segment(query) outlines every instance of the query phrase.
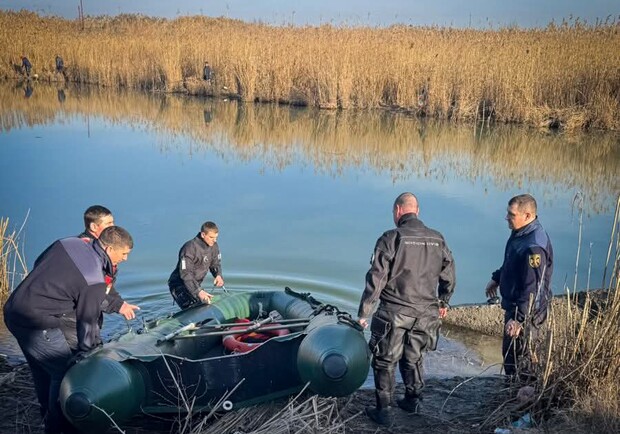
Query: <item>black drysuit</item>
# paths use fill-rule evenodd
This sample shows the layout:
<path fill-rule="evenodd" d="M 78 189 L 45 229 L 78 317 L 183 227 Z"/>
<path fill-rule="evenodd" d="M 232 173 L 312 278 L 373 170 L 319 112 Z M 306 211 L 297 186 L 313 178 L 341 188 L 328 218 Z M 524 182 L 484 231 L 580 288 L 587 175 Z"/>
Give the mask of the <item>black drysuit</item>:
<path fill-rule="evenodd" d="M 376 301 L 380 301 L 379 307 L 372 318 L 371 327 L 370 349 L 373 354 L 372 366 L 374 371 L 377 403 L 377 408 L 385 408 L 389 405 L 394 387 L 394 369 L 398 362 L 406 391 L 406 398 L 413 399 L 418 397 L 424 385 L 422 364 L 423 352 L 435 349 L 441 324 L 438 307 L 447 305 L 455 287 L 455 268 L 452 255 L 443 237 L 439 232 L 425 226 L 412 212 L 401 217 L 396 228 L 385 232 L 377 241 L 369 270 L 366 276 L 366 286 L 361 299 L 358 314 L 359 318 L 368 318 Z"/>
<path fill-rule="evenodd" d="M 198 294 L 201 289 L 201 284 L 209 270 L 214 277 L 221 276 L 221 255 L 217 242 L 212 246 L 208 246 L 202 239 L 199 233 L 196 237 L 186 242 L 182 247 L 179 252 L 177 265 L 171 274 L 168 282 L 169 288 L 174 299 L 181 308 L 184 309 L 194 304 L 201 303 Z"/>

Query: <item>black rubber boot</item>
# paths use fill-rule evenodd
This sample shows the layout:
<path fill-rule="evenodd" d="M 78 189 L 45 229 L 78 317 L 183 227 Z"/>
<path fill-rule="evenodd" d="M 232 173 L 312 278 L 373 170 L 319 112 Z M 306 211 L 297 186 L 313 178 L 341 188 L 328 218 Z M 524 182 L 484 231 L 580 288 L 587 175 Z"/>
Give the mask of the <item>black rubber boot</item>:
<path fill-rule="evenodd" d="M 383 426 L 388 426 L 392 424 L 392 416 L 389 407 L 383 408 L 370 407 L 366 407 L 365 412 L 368 417 L 376 423 Z"/>
<path fill-rule="evenodd" d="M 374 369 L 375 385 L 375 391 L 376 407 L 367 407 L 365 411 L 369 418 L 379 425 L 388 426 L 392 424 L 392 416 L 389 407 L 394 386 L 394 377 L 393 372 L 379 369 Z"/>
<path fill-rule="evenodd" d="M 408 413 L 415 413 L 417 414 L 419 409 L 420 399 L 416 397 L 409 398 L 405 397 L 405 398 L 397 400 L 398 407 Z"/>

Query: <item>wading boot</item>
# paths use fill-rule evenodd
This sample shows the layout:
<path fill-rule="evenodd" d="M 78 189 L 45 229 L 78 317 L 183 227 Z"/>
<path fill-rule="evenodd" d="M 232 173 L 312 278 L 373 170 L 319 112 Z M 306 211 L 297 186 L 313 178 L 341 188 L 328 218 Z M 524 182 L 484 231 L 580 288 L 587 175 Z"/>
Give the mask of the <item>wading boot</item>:
<path fill-rule="evenodd" d="M 392 416 L 389 407 L 383 408 L 370 407 L 366 407 L 365 412 L 368 417 L 376 423 L 383 426 L 388 426 L 392 424 Z"/>
<path fill-rule="evenodd" d="M 397 400 L 398 407 L 408 413 L 417 414 L 419 409 L 420 399 L 416 397 L 407 397 Z"/>

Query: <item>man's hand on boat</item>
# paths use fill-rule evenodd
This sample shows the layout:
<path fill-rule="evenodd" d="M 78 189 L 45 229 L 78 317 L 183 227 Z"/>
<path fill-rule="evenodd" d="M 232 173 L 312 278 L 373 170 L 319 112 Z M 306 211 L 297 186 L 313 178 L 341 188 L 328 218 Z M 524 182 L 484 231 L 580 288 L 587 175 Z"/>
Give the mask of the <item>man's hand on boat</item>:
<path fill-rule="evenodd" d="M 201 289 L 198 293 L 198 296 L 201 301 L 205 304 L 210 304 L 213 296 L 204 290 Z"/>
<path fill-rule="evenodd" d="M 119 310 L 119 313 L 124 316 L 126 320 L 131 320 L 136 318 L 136 316 L 135 311 L 140 310 L 140 306 L 130 304 L 124 301 Z"/>
<path fill-rule="evenodd" d="M 358 322 L 364 329 L 368 327 L 368 322 L 367 318 L 358 318 Z"/>
<path fill-rule="evenodd" d="M 214 282 L 214 286 L 219 287 L 225 286 L 224 285 L 224 281 L 222 277 L 222 276 L 219 275 L 215 277 Z"/>

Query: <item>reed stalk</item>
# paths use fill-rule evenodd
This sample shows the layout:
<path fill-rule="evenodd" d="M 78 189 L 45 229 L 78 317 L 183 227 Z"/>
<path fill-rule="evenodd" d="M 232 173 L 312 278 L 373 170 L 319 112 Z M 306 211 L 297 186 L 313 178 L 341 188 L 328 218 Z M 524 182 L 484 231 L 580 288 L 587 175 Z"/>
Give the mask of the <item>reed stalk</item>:
<path fill-rule="evenodd" d="M 22 230 L 9 232 L 9 218 L 0 217 L 0 302 L 6 299 L 10 293 L 27 273 L 27 267 L 25 263 L 22 247 L 19 241 L 19 236 Z"/>

